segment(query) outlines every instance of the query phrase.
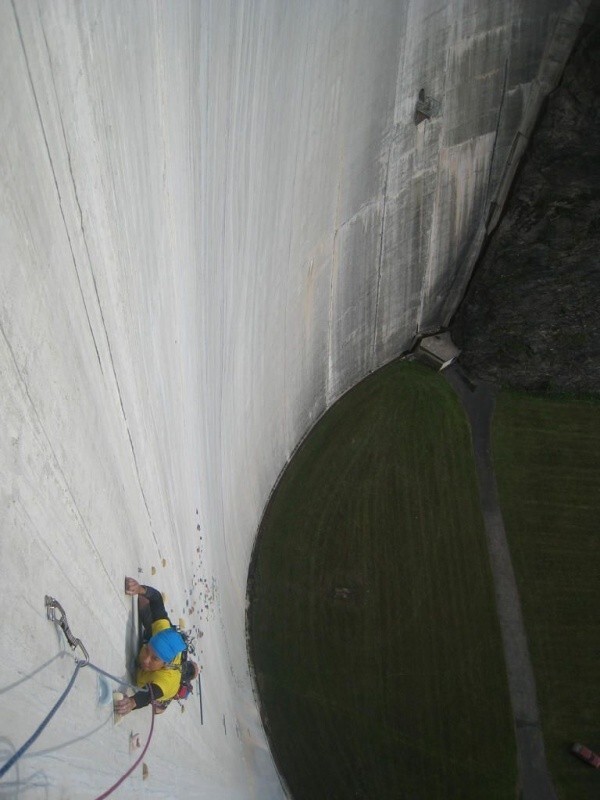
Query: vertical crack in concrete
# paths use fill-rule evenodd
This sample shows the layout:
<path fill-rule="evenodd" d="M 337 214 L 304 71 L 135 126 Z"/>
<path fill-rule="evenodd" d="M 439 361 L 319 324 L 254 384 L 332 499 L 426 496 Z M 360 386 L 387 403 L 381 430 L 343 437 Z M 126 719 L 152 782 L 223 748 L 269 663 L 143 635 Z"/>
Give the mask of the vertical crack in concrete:
<path fill-rule="evenodd" d="M 507 56 L 504 65 L 504 75 L 502 93 L 498 110 L 494 139 L 490 161 L 487 183 L 483 205 L 484 214 L 488 214 L 488 206 L 489 194 L 492 177 L 493 168 L 495 160 L 498 137 L 507 90 L 508 74 L 508 66 L 509 60 Z"/>
<path fill-rule="evenodd" d="M 469 382 L 459 366 L 455 364 L 444 371 L 445 376 L 461 401 L 469 422 L 476 466 L 481 506 L 493 579 L 497 613 L 501 631 L 510 698 L 515 728 L 519 773 L 522 790 L 522 800 L 558 800 L 547 766 L 538 706 L 535 680 L 529 652 L 521 605 L 499 502 L 490 444 L 491 423 L 495 404 L 495 393 L 490 385 L 481 383 L 474 385 Z"/>
<path fill-rule="evenodd" d="M 329 293 L 328 334 L 328 367 L 326 393 L 326 405 L 328 406 L 332 398 L 333 372 L 333 332 L 334 294 L 336 287 L 336 278 L 337 260 L 336 256 L 337 248 L 337 240 L 339 229 L 336 227 L 333 238 L 332 247 L 332 256 Z"/>
<path fill-rule="evenodd" d="M 437 149 L 437 156 L 435 160 L 435 167 L 431 168 L 435 174 L 435 191 L 433 196 L 432 211 L 426 238 L 420 236 L 419 250 L 426 244 L 426 254 L 422 259 L 424 265 L 423 278 L 416 321 L 417 332 L 421 333 L 423 329 L 423 320 L 425 313 L 425 307 L 429 300 L 429 296 L 433 286 L 433 279 L 432 275 L 435 269 L 433 251 L 433 242 L 438 233 L 438 226 L 440 210 L 440 204 L 443 198 L 443 188 L 440 181 L 440 168 L 445 148 L 442 143 L 445 129 L 445 122 L 440 122 L 442 129 L 438 136 L 439 145 Z M 453 47 L 446 42 L 446 53 L 445 66 L 440 95 L 443 109 L 446 101 L 446 87 L 450 66 L 450 60 Z M 423 123 L 428 125 L 436 124 L 436 120 Z M 453 31 L 457 24 L 456 20 L 453 24 Z"/>
<path fill-rule="evenodd" d="M 338 176 L 331 256 L 331 268 L 330 277 L 327 336 L 328 348 L 327 374 L 325 392 L 326 407 L 328 407 L 335 395 L 333 388 L 334 384 L 334 324 L 333 317 L 335 306 L 334 293 L 337 289 L 338 251 L 338 234 L 343 226 L 340 221 L 342 201 L 342 189 L 343 173 L 346 156 L 346 146 L 344 137 L 342 137 L 337 161 L 338 171 Z M 348 50 L 349 46 L 347 41 L 344 49 L 342 63 L 340 71 L 339 104 L 337 110 L 339 114 L 340 124 L 342 126 L 346 110 L 343 99 L 344 95 L 343 88 L 349 55 Z"/>
<path fill-rule="evenodd" d="M 82 287 L 79 273 L 71 239 L 65 216 L 62 198 L 51 153 L 44 123 L 25 45 L 21 27 L 14 0 L 11 0 L 12 7 L 21 46 L 25 61 L 30 86 L 35 104 L 40 125 L 58 199 L 58 203 L 66 234 L 73 263 L 90 333 L 94 346 L 101 371 L 103 370 L 99 353 Z M 45 33 L 41 20 L 41 10 L 40 13 L 40 22 L 47 50 L 48 48 Z M 53 84 L 55 78 L 52 74 Z M 69 168 L 71 167 L 69 155 Z"/>
<path fill-rule="evenodd" d="M 70 484 L 44 425 L 33 398 L 30 393 L 26 380 L 21 370 L 11 343 L 7 336 L 1 321 L 0 322 L 0 334 L 3 338 L 15 371 L 34 418 L 51 455 L 56 471 L 60 476 L 76 513 L 77 519 L 84 533 L 92 551 L 94 559 L 104 572 L 107 577 L 109 584 L 117 596 L 120 603 L 124 602 L 122 594 L 115 589 L 113 577 L 108 571 L 78 504 Z M 55 559 L 58 566 L 60 567 L 59 561 Z M 28 517 L 29 513 L 25 510 Z"/>
<path fill-rule="evenodd" d="M 377 275 L 376 288 L 376 295 L 374 319 L 372 337 L 372 369 L 376 368 L 377 333 L 379 309 L 381 277 L 384 247 L 385 223 L 387 207 L 387 192 L 389 173 L 393 147 L 396 140 L 397 135 L 393 137 L 388 149 L 386 169 L 383 190 L 383 202 L 382 215 L 379 240 L 379 251 Z"/>
<path fill-rule="evenodd" d="M 40 24 L 47 52 L 49 65 L 68 162 L 76 202 L 79 210 L 82 235 L 106 340 L 114 379 L 133 457 L 134 465 L 142 498 L 148 517 L 150 530 L 160 555 L 160 550 L 157 538 L 153 528 L 151 516 L 141 479 L 136 455 L 126 415 L 107 330 L 101 305 L 84 228 L 82 211 L 73 174 L 70 152 L 68 147 L 62 114 L 60 109 L 48 43 L 42 21 L 41 8 L 40 13 Z M 62 197 L 37 95 L 20 23 L 16 9 L 14 0 L 11 1 L 14 16 L 25 61 L 30 85 L 33 96 L 58 199 L 58 203 L 65 230 L 81 296 L 90 332 L 93 342 L 101 372 L 104 373 L 96 339 L 94 335 L 83 290 L 71 239 L 64 211 Z"/>
<path fill-rule="evenodd" d="M 283 359 L 282 371 L 283 377 L 283 401 L 282 405 L 283 421 L 283 428 L 286 453 L 289 459 L 290 450 L 288 444 L 288 395 L 287 391 L 288 381 L 287 355 L 288 337 L 289 293 L 289 288 L 292 283 L 291 275 L 292 244 L 294 229 L 291 224 L 289 229 L 288 244 L 287 275 L 284 290 L 285 295 L 284 314 Z M 299 170 L 299 146 L 297 146 L 295 153 L 291 195 L 291 205 L 290 214 L 292 221 L 295 217 L 296 195 L 297 178 Z M 307 38 L 304 54 L 302 76 L 302 82 L 299 108 L 301 117 L 304 110 L 306 84 L 307 80 L 308 48 L 309 43 Z"/>

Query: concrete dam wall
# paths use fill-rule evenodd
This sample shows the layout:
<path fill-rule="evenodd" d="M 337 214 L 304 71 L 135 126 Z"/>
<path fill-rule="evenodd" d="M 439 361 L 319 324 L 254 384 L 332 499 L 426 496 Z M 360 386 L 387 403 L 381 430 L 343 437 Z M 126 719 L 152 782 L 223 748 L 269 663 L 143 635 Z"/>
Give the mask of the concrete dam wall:
<path fill-rule="evenodd" d="M 253 695 L 245 641 L 246 576 L 257 527 L 273 485 L 299 441 L 333 402 L 368 373 L 408 350 L 419 335 L 446 326 L 464 291 L 487 230 L 493 227 L 542 101 L 555 84 L 575 39 L 587 4 L 568 0 L 291 0 L 47 2 L 0 0 L 0 402 L 1 406 L 0 591 L 4 613 L 0 670 L 0 766 L 27 740 L 60 696 L 75 666 L 64 636 L 46 617 L 44 595 L 58 598 L 96 666 L 123 677 L 132 651 L 133 601 L 122 592 L 125 574 L 163 590 L 168 611 L 195 635 L 202 693 L 157 719 L 143 777 L 141 765 L 114 797 L 278 798 L 282 796 Z M 90 798 L 110 787 L 134 761 L 128 750 L 130 731 L 148 737 L 150 710 L 138 710 L 113 727 L 110 681 L 83 667 L 69 695 L 43 733 L 0 781 L 0 798 Z"/>

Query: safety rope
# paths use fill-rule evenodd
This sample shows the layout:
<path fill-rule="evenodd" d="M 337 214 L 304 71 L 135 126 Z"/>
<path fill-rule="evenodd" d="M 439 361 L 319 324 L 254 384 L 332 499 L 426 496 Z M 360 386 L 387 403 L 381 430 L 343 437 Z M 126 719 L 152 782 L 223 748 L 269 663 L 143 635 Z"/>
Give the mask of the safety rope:
<path fill-rule="evenodd" d="M 69 693 L 74 683 L 79 671 L 84 664 L 82 662 L 78 662 L 71 678 L 66 688 L 59 699 L 46 717 L 30 737 L 13 755 L 0 769 L 0 778 L 4 776 L 5 774 L 36 740 L 50 721 Z"/>
<path fill-rule="evenodd" d="M 76 663 L 75 669 L 67 686 L 54 706 L 27 741 L 16 751 L 0 769 L 0 779 L 19 760 L 40 735 L 63 703 L 73 686 L 80 669 L 86 666 L 123 686 L 128 686 L 135 689 L 137 687 L 98 667 L 90 662 L 88 653 L 81 641 L 73 635 L 69 628 L 64 610 L 58 601 L 46 595 L 45 602 L 48 619 L 60 626 L 63 631 L 72 650 L 80 649 L 83 654 L 83 660 L 75 657 Z M 149 685 L 152 712 L 151 725 L 147 741 L 139 757 L 121 778 L 112 786 L 102 794 L 95 799 L 102 800 L 107 797 L 124 782 L 139 764 L 143 758 L 149 746 L 154 731 L 154 720 L 156 713 L 151 685 Z"/>
<path fill-rule="evenodd" d="M 126 681 L 102 669 L 93 663 L 88 661 L 85 666 L 102 675 L 112 680 L 116 683 L 124 687 L 131 688 L 135 690 L 139 690 L 138 686 L 132 683 Z"/>
<path fill-rule="evenodd" d="M 145 745 L 140 755 L 134 763 L 121 777 L 118 781 L 102 794 L 95 798 L 95 800 L 103 800 L 119 787 L 131 774 L 135 770 L 142 760 L 149 746 L 153 734 L 155 717 L 156 715 L 151 686 L 149 685 L 151 700 L 152 713 L 150 731 Z"/>

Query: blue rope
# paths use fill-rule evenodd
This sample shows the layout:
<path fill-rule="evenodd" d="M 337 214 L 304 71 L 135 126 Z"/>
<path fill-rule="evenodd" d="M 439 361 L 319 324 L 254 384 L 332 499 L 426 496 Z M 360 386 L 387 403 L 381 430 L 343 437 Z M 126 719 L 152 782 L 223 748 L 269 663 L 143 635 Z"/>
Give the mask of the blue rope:
<path fill-rule="evenodd" d="M 135 690 L 139 690 L 139 687 L 136 685 L 123 680 L 120 678 L 109 673 L 88 661 L 86 665 L 98 673 L 112 680 L 118 684 L 129 687 Z"/>
<path fill-rule="evenodd" d="M 119 684 L 124 686 L 128 686 L 135 689 L 140 688 L 105 671 L 88 661 L 89 662 L 77 662 L 74 672 L 66 688 L 59 699 L 51 710 L 29 739 L 24 743 L 0 769 L 0 778 L 19 760 L 26 751 L 32 745 L 42 732 L 66 698 L 72 687 L 79 671 L 83 667 L 88 666 L 98 673 L 107 677 Z"/>
<path fill-rule="evenodd" d="M 84 665 L 77 663 L 74 671 L 69 683 L 59 699 L 46 717 L 30 737 L 13 755 L 0 769 L 0 778 L 4 776 L 6 773 L 25 752 L 30 747 L 43 731 L 65 699 L 70 691 L 74 683 L 80 669 Z"/>

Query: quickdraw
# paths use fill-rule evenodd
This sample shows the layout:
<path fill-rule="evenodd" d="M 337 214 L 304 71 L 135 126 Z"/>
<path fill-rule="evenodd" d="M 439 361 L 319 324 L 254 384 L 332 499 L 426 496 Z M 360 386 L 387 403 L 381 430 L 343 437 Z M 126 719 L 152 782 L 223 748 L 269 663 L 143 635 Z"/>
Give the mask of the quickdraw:
<path fill-rule="evenodd" d="M 72 650 L 80 649 L 84 656 L 83 660 L 74 657 L 79 665 L 84 666 L 89 663 L 89 656 L 88 652 L 80 639 L 76 638 L 72 633 L 69 627 L 64 609 L 58 601 L 50 596 L 45 595 L 45 605 L 47 612 L 47 618 L 58 625 L 62 629 L 69 644 Z M 59 611 L 60 617 L 56 616 Z"/>
<path fill-rule="evenodd" d="M 64 701 L 72 688 L 80 669 L 87 666 L 121 684 L 125 683 L 120 679 L 101 669 L 89 661 L 88 651 L 80 640 L 74 636 L 69 627 L 64 609 L 58 601 L 49 596 L 45 596 L 45 604 L 48 619 L 59 626 L 63 631 L 72 650 L 79 649 L 85 658 L 80 659 L 74 656 L 76 664 L 75 669 L 67 686 L 56 703 L 28 740 L 0 767 L 0 779 L 4 776 L 38 738 Z M 151 686 L 149 686 L 152 710 L 151 724 L 148 739 L 139 757 L 121 778 L 107 790 L 97 797 L 96 800 L 103 800 L 119 787 L 141 762 L 149 746 L 153 734 L 156 709 Z"/>

